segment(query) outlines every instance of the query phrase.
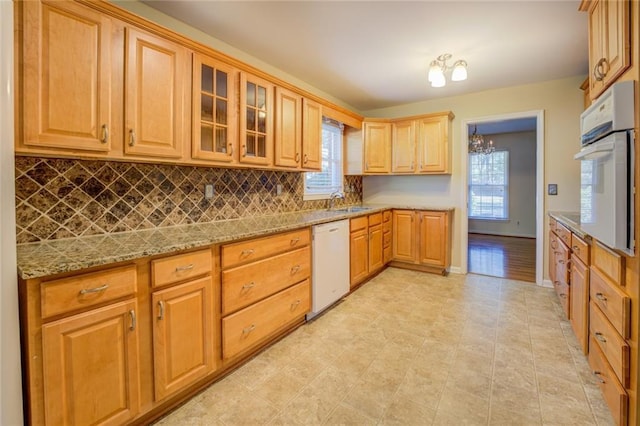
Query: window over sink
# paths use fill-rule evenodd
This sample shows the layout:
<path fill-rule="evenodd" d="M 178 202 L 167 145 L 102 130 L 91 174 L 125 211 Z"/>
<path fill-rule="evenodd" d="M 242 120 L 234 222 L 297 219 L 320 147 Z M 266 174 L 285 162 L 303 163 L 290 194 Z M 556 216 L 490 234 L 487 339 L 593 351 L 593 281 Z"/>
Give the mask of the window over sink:
<path fill-rule="evenodd" d="M 321 160 L 322 171 L 318 172 L 306 172 L 304 179 L 304 200 L 313 200 L 328 199 L 331 193 L 338 191 L 343 192 L 343 158 L 342 151 L 344 126 L 340 123 L 323 116 Z"/>

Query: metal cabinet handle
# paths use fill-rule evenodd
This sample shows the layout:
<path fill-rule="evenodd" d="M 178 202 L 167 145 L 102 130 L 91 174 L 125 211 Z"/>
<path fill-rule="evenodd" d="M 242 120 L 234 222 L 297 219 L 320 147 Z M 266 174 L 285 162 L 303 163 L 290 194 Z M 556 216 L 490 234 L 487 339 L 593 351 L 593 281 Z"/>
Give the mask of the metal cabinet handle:
<path fill-rule="evenodd" d="M 106 124 L 103 124 L 102 127 L 102 132 L 101 143 L 106 144 L 108 141 L 109 137 L 109 133 L 108 128 Z"/>
<path fill-rule="evenodd" d="M 595 332 L 595 338 L 601 342 L 606 344 L 607 340 L 602 333 L 598 332 Z"/>
<path fill-rule="evenodd" d="M 599 382 L 603 384 L 607 383 L 606 382 L 602 376 L 602 373 L 599 371 L 594 370 L 593 373 L 598 379 Z"/>
<path fill-rule="evenodd" d="M 96 293 L 98 293 L 106 290 L 109 286 L 108 284 L 104 284 L 104 285 L 98 287 L 87 289 L 83 289 L 79 291 L 79 294 L 82 295 Z"/>
<path fill-rule="evenodd" d="M 602 81 L 607 74 L 608 72 L 608 63 L 606 58 L 601 58 L 596 64 L 594 68 L 594 76 L 597 82 L 598 81 Z M 606 65 L 606 69 L 605 71 L 605 67 Z"/>
<path fill-rule="evenodd" d="M 247 151 L 246 145 L 243 144 L 242 147 L 242 157 L 246 157 Z"/>
<path fill-rule="evenodd" d="M 291 243 L 290 243 L 292 246 L 297 244 L 300 240 L 300 237 L 295 238 L 291 239 Z"/>
<path fill-rule="evenodd" d="M 232 156 L 234 152 L 234 148 L 233 144 L 229 144 L 229 156 Z"/>
<path fill-rule="evenodd" d="M 607 297 L 603 294 L 604 293 L 598 292 L 595 296 L 598 300 L 602 302 L 606 302 L 607 301 Z"/>
<path fill-rule="evenodd" d="M 578 253 L 580 252 L 580 247 L 576 245 L 574 245 L 573 247 L 572 245 L 572 250 Z"/>
<path fill-rule="evenodd" d="M 306 154 L 304 154 L 303 161 L 304 164 L 308 163 L 308 155 Z"/>
<path fill-rule="evenodd" d="M 564 299 L 567 299 L 567 295 L 565 293 L 560 293 L 562 294 L 558 295 Z"/>
<path fill-rule="evenodd" d="M 186 271 L 191 270 L 194 268 L 194 264 L 188 264 L 190 265 L 180 266 L 179 266 L 175 268 L 175 272 L 182 272 Z"/>
<path fill-rule="evenodd" d="M 291 310 L 294 310 L 300 305 L 301 301 L 299 298 L 298 300 L 297 300 L 291 304 Z"/>
<path fill-rule="evenodd" d="M 130 330 L 133 331 L 135 330 L 137 321 L 136 320 L 136 315 L 134 310 L 130 310 L 129 313 L 131 319 L 131 323 Z"/>
<path fill-rule="evenodd" d="M 296 265 L 291 268 L 291 275 L 295 274 L 296 273 L 300 270 L 301 266 L 300 265 Z"/>
<path fill-rule="evenodd" d="M 241 252 L 241 256 L 245 257 L 248 256 L 252 255 L 255 251 L 254 249 L 246 249 Z"/>
<path fill-rule="evenodd" d="M 129 134 L 129 144 L 130 146 L 134 146 L 136 141 L 136 137 L 134 129 L 130 129 Z"/>
<path fill-rule="evenodd" d="M 296 153 L 295 157 L 295 161 L 298 162 L 300 161 L 300 153 Z"/>
<path fill-rule="evenodd" d="M 242 286 L 242 290 L 247 290 L 252 288 L 255 287 L 255 282 L 252 281 L 252 282 L 246 284 Z"/>
<path fill-rule="evenodd" d="M 256 328 L 255 324 L 251 324 L 250 326 L 243 329 L 242 332 L 243 335 L 249 334 L 251 332 Z"/>
<path fill-rule="evenodd" d="M 159 320 L 163 320 L 164 316 L 164 301 L 160 300 L 161 301 L 158 301 L 159 312 L 157 318 Z"/>

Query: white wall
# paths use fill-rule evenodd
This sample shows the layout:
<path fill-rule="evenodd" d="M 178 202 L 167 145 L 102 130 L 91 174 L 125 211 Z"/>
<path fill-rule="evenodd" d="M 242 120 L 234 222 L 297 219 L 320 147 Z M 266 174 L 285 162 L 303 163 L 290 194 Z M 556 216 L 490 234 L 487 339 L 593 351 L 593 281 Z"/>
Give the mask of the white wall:
<path fill-rule="evenodd" d="M 23 425 L 21 374 L 16 261 L 15 212 L 14 148 L 13 95 L 13 1 L 0 0 L 0 155 L 0 225 L 0 426 Z"/>
<path fill-rule="evenodd" d="M 544 110 L 544 183 L 558 183 L 558 196 L 545 196 L 543 201 L 544 211 L 577 211 L 579 207 L 579 163 L 571 158 L 579 149 L 579 116 L 583 109 L 583 95 L 579 88 L 585 76 L 576 76 L 559 80 L 493 90 L 455 97 L 437 99 L 411 104 L 364 112 L 366 117 L 387 117 L 391 118 L 450 110 L 455 114 L 452 132 L 452 176 L 372 176 L 363 178 L 363 201 L 373 203 L 406 203 L 439 206 L 447 206 L 457 208 L 454 216 L 452 258 L 452 269 L 466 272 L 466 265 L 462 265 L 463 260 L 461 237 L 462 221 L 468 220 L 459 213 L 466 202 L 466 182 L 463 175 L 462 163 L 466 160 L 467 141 L 462 141 L 463 122 L 473 122 L 483 117 L 505 115 L 521 112 Z M 545 255 L 543 270 L 546 276 L 547 253 L 544 249 Z"/>
<path fill-rule="evenodd" d="M 507 133 L 491 135 L 485 134 L 485 140 L 492 140 L 497 150 L 505 150 L 509 152 L 508 199 L 508 220 L 502 221 L 469 219 L 468 231 L 477 233 L 536 238 L 536 200 L 535 196 L 536 184 L 536 132 L 520 132 L 518 133 Z"/>

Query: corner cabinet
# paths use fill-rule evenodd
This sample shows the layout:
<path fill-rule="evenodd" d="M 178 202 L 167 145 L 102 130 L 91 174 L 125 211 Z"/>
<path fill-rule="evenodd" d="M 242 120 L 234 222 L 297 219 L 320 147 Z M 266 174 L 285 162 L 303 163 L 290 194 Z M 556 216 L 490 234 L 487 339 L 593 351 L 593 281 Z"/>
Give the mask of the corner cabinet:
<path fill-rule="evenodd" d="M 239 162 L 253 165 L 268 166 L 273 165 L 273 147 L 274 135 L 273 131 L 274 85 L 266 80 L 250 74 L 244 72 L 240 73 L 240 129 L 239 133 L 240 149 Z"/>
<path fill-rule="evenodd" d="M 24 70 L 20 80 L 23 106 L 21 117 L 24 135 L 17 138 L 16 153 L 37 152 L 43 150 L 59 150 L 83 153 L 107 154 L 111 149 L 112 134 L 114 130 L 114 106 L 111 100 L 111 91 L 115 89 L 111 70 L 112 46 L 112 22 L 109 17 L 73 2 L 52 2 L 29 1 L 18 4 L 22 7 L 23 45 Z"/>
<path fill-rule="evenodd" d="M 192 109 L 193 113 L 192 122 L 192 158 L 227 164 L 236 164 L 238 160 L 238 128 L 237 101 L 236 97 L 237 89 L 238 71 L 227 65 L 201 54 L 193 53 L 193 78 Z"/>
<path fill-rule="evenodd" d="M 127 26 L 126 35 L 125 108 L 125 136 L 124 151 L 126 155 L 161 157 L 179 159 L 183 156 L 183 146 L 188 129 L 189 116 L 185 114 L 185 80 L 188 84 L 188 51 L 183 47 L 170 41 Z"/>
<path fill-rule="evenodd" d="M 595 99 L 609 86 L 618 79 L 631 64 L 630 53 L 631 42 L 630 37 L 631 33 L 630 6 L 631 2 L 614 0 L 593 0 L 589 1 L 583 0 L 580 6 L 580 10 L 588 12 L 589 45 L 589 92 L 591 99 Z"/>

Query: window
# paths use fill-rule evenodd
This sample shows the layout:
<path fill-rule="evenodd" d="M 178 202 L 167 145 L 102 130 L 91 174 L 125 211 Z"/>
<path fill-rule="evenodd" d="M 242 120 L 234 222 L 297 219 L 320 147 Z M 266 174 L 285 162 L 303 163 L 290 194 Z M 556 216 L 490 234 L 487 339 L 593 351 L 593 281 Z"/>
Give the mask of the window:
<path fill-rule="evenodd" d="M 324 117 L 322 131 L 322 148 L 321 153 L 322 157 L 321 162 L 322 172 L 309 172 L 305 173 L 304 184 L 304 200 L 327 199 L 332 192 L 343 190 L 342 138 L 342 124 Z"/>
<path fill-rule="evenodd" d="M 508 151 L 497 151 L 490 154 L 485 154 L 469 153 L 469 218 L 495 220 L 504 220 L 508 219 L 508 173 L 509 169 L 508 158 Z"/>

